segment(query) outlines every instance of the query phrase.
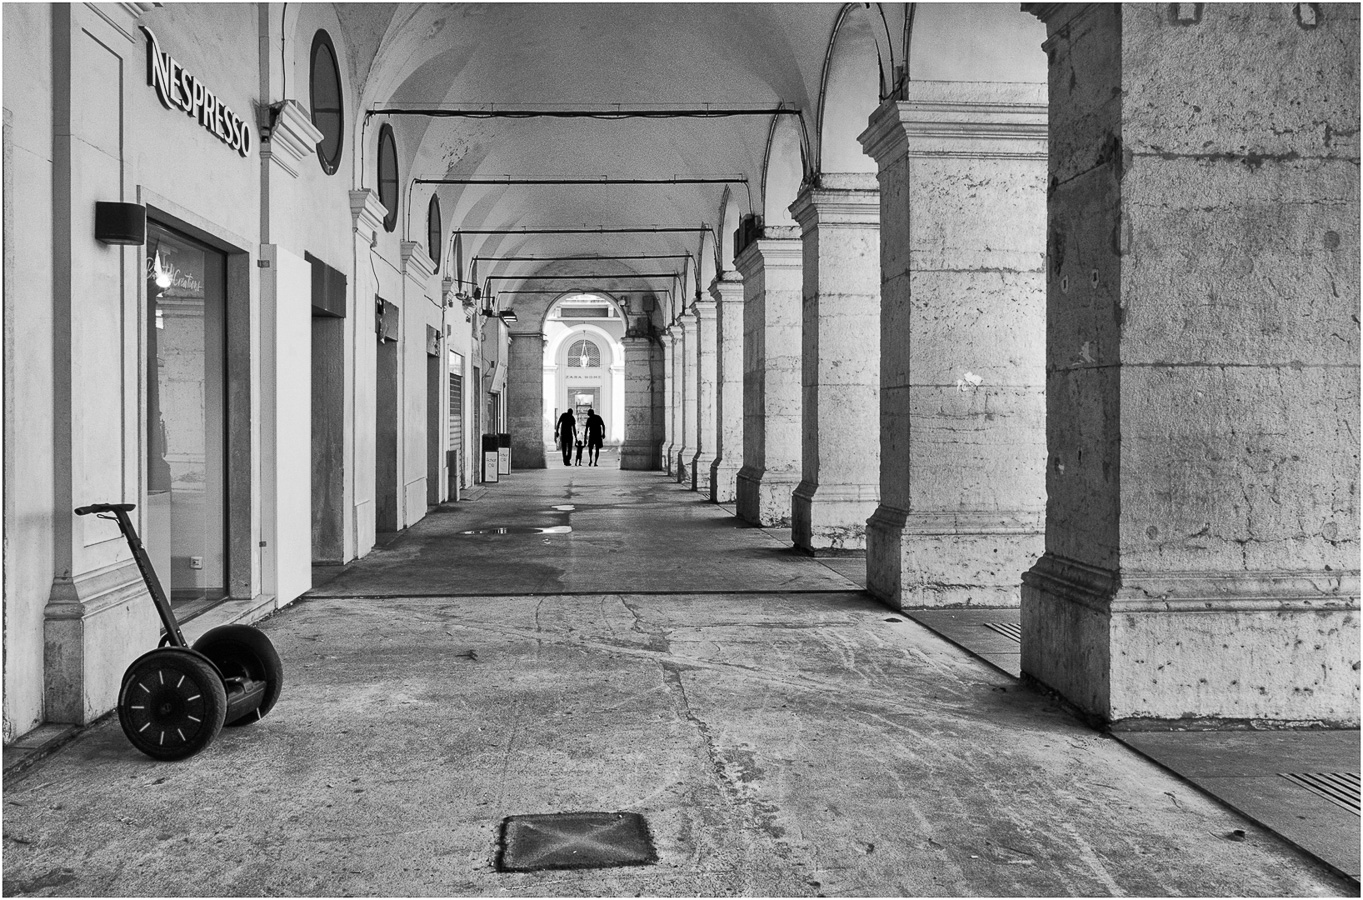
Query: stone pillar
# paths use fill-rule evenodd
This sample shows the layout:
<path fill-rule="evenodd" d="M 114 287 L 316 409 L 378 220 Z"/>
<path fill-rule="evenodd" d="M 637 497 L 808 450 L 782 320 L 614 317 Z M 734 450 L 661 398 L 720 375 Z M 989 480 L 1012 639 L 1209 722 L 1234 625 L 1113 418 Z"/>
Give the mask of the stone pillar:
<path fill-rule="evenodd" d="M 657 468 L 656 446 L 653 442 L 653 402 L 654 390 L 651 360 L 651 340 L 646 336 L 626 335 L 622 340 L 624 351 L 624 439 L 621 447 L 620 464 L 621 469 L 650 470 Z"/>
<path fill-rule="evenodd" d="M 544 404 L 543 391 L 544 337 L 539 331 L 531 332 L 511 332 L 506 387 L 507 422 L 511 440 L 511 456 L 516 468 L 546 468 L 545 447 L 548 436 L 544 434 Z"/>
<path fill-rule="evenodd" d="M 1353 5 L 1152 5 L 1035 7 L 1048 24 L 1050 73 L 1047 325 L 1047 496 L 1045 556 L 1023 577 L 1022 671 L 1108 723 L 1209 719 L 1358 725 L 1359 189 L 1359 9 Z"/>
<path fill-rule="evenodd" d="M 717 305 L 714 299 L 698 297 L 691 306 L 696 319 L 696 443 L 696 452 L 691 462 L 689 483 L 692 490 L 709 492 L 710 472 L 716 457 L 717 429 L 716 413 L 718 382 L 717 361 L 718 355 L 717 320 Z"/>
<path fill-rule="evenodd" d="M 674 347 L 675 341 L 672 327 L 670 327 L 662 331 L 660 336 L 663 352 L 663 381 L 662 390 L 664 411 L 663 418 L 663 442 L 661 450 L 662 468 L 667 474 L 673 475 L 675 467 L 675 419 L 677 410 L 676 395 L 677 381 L 675 371 Z"/>
<path fill-rule="evenodd" d="M 875 338 L 880 328 L 879 193 L 874 176 L 857 174 L 823 175 L 819 186 L 805 188 L 790 208 L 801 229 L 803 253 L 802 362 L 802 480 L 792 496 L 792 537 L 797 547 L 816 556 L 864 551 L 866 523 L 877 507 L 879 491 L 879 346 Z"/>
<path fill-rule="evenodd" d="M 737 478 L 737 515 L 747 522 L 765 527 L 789 527 L 791 519 L 791 494 L 800 481 L 801 447 L 801 332 L 802 248 L 796 227 L 767 226 L 763 237 L 753 242 L 736 257 L 735 265 L 741 275 L 744 294 L 743 321 L 743 370 L 744 462 Z"/>
<path fill-rule="evenodd" d="M 736 477 L 743 464 L 743 362 L 744 332 L 742 279 L 735 273 L 725 273 L 712 284 L 711 291 L 717 305 L 718 356 L 717 371 L 715 460 L 710 468 L 709 493 L 711 501 L 717 503 L 732 503 L 736 497 Z"/>
<path fill-rule="evenodd" d="M 698 449 L 697 402 L 699 361 L 696 314 L 688 308 L 679 318 L 681 337 L 678 356 L 680 370 L 681 397 L 680 414 L 678 420 L 680 448 L 677 457 L 677 481 L 689 487 L 692 482 L 693 462 Z"/>
<path fill-rule="evenodd" d="M 934 82 L 910 82 L 904 101 L 883 104 L 860 139 L 880 168 L 882 288 L 881 305 L 880 503 L 867 529 L 868 590 L 895 607 L 1018 606 L 1021 574 L 1043 553 L 1045 426 L 1044 366 L 1045 308 L 1046 97 L 1044 85 Z"/>

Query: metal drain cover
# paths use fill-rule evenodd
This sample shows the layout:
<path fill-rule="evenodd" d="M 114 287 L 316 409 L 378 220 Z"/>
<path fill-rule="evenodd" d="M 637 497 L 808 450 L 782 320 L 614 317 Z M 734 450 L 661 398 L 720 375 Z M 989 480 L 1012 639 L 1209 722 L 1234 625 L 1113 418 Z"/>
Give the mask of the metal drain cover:
<path fill-rule="evenodd" d="M 509 816 L 503 822 L 496 868 L 502 872 L 556 869 L 600 868 L 650 864 L 657 861 L 657 855 L 650 838 L 646 821 L 638 813 L 602 812 L 574 812 L 549 814 Z"/>
<path fill-rule="evenodd" d="M 1278 773 L 1283 777 L 1320 796 L 1340 807 L 1357 815 L 1360 815 L 1360 773 Z"/>
<path fill-rule="evenodd" d="M 991 622 L 989 623 L 983 623 L 984 627 L 992 630 L 1021 644 L 1021 628 L 1019 623 L 999 623 Z"/>

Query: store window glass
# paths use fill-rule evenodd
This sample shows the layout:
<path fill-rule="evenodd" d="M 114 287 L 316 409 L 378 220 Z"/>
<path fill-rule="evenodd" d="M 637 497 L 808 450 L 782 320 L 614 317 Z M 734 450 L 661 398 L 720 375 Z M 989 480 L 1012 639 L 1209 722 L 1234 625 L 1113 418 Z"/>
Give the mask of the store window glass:
<path fill-rule="evenodd" d="M 339 70 L 334 46 L 327 32 L 319 30 L 315 35 L 311 51 L 310 99 L 312 122 L 323 134 L 317 146 L 317 154 L 323 169 L 329 176 L 337 171 L 342 154 L 343 142 L 344 115 Z"/>
<path fill-rule="evenodd" d="M 226 598 L 227 572 L 226 531 L 226 255 L 149 221 L 147 246 L 147 489 L 143 538 L 156 570 L 182 622 Z"/>
<path fill-rule="evenodd" d="M 442 227 L 440 204 L 437 196 L 432 196 L 428 209 L 428 253 L 435 265 L 435 271 L 439 272 L 440 268 L 443 232 Z"/>
<path fill-rule="evenodd" d="M 567 366 L 574 368 L 599 368 L 601 364 L 600 350 L 594 342 L 586 339 L 580 339 L 570 347 L 567 357 Z"/>

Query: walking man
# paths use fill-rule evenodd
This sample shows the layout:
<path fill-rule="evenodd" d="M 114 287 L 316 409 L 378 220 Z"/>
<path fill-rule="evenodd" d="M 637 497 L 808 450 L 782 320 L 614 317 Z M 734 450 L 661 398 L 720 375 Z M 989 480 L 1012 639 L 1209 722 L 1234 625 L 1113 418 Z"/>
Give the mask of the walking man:
<path fill-rule="evenodd" d="M 571 454 L 577 439 L 577 429 L 575 417 L 570 407 L 558 418 L 556 426 L 556 434 L 565 467 L 571 464 Z"/>
<path fill-rule="evenodd" d="M 593 408 L 589 408 L 585 424 L 586 440 L 589 459 L 589 466 L 598 466 L 599 454 L 604 442 L 604 421 L 601 416 L 596 415 Z"/>

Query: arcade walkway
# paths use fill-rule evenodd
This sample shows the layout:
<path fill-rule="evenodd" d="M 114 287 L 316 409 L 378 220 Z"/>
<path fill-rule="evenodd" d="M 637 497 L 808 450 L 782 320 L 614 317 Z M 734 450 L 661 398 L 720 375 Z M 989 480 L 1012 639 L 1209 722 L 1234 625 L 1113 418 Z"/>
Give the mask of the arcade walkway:
<path fill-rule="evenodd" d="M 1349 895 L 1358 888 L 1116 742 L 1082 725 L 1053 702 L 870 599 L 834 567 L 791 553 L 783 535 L 750 528 L 658 475 L 602 467 L 520 472 L 472 500 L 446 506 L 263 624 L 284 657 L 289 679 L 276 711 L 253 728 L 227 729 L 204 754 L 181 763 L 157 764 L 130 749 L 114 721 L 106 721 L 4 786 L 4 891 L 6 895 L 1142 895 Z M 644 815 L 657 851 L 656 863 L 621 868 L 498 872 L 499 827 L 507 815 L 626 810 Z"/>

